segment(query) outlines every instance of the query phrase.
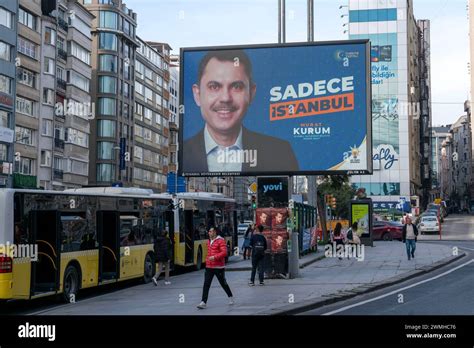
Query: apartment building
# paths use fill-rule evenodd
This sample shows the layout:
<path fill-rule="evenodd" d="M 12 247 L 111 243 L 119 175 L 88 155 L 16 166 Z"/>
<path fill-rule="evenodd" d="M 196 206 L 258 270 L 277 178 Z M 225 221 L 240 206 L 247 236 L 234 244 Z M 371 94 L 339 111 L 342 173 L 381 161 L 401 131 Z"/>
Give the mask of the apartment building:
<path fill-rule="evenodd" d="M 15 134 L 15 103 L 16 85 L 15 81 L 16 75 L 16 69 L 15 65 L 16 57 L 17 31 L 17 20 L 18 1 L 12 0 L 0 0 L 0 188 L 8 187 L 12 187 L 13 183 L 14 144 Z"/>

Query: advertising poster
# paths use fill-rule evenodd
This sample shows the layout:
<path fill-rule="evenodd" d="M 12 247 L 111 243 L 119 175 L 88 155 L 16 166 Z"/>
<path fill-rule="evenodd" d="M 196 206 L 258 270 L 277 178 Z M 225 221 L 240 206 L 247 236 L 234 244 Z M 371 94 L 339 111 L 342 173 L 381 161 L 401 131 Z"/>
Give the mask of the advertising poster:
<path fill-rule="evenodd" d="M 352 216 L 352 220 L 353 222 L 357 222 L 358 224 L 357 234 L 360 236 L 370 236 L 369 223 L 369 205 L 367 204 L 353 204 L 351 207 Z"/>
<path fill-rule="evenodd" d="M 272 208 L 259 208 L 257 209 L 256 210 L 256 223 L 257 227 L 261 224 L 264 228 L 264 230 L 271 230 L 272 226 Z"/>
<path fill-rule="evenodd" d="M 257 193 L 258 206 L 263 207 L 286 207 L 288 204 L 289 195 L 288 184 L 288 177 L 257 177 L 257 187 L 258 195 Z"/>
<path fill-rule="evenodd" d="M 263 235 L 267 238 L 267 252 L 272 253 L 280 253 L 287 252 L 287 244 L 289 236 L 286 225 L 288 217 L 288 212 L 287 208 L 258 208 L 256 211 L 257 223 L 257 227 L 262 224 L 264 227 Z"/>
<path fill-rule="evenodd" d="M 363 174 L 372 173 L 370 54 L 368 39 L 352 41 L 245 46 L 237 47 L 183 48 L 181 52 L 181 81 L 180 104 L 184 106 L 181 117 L 179 157 L 181 174 L 185 176 L 268 175 L 288 175 L 340 173 Z"/>
<path fill-rule="evenodd" d="M 281 230 L 285 231 L 287 230 L 287 226 L 288 212 L 287 208 L 274 208 L 272 211 L 272 230 L 277 231 L 281 231 Z"/>
<path fill-rule="evenodd" d="M 288 232 L 284 231 L 273 231 L 272 234 L 272 240 L 271 249 L 272 253 L 280 253 L 287 252 L 287 244 L 289 237 L 289 236 Z"/>
<path fill-rule="evenodd" d="M 400 153 L 399 150 L 399 119 L 401 114 L 409 112 L 407 107 L 398 100 L 398 58 L 397 33 L 386 33 L 382 34 L 371 34 L 351 35 L 350 39 L 357 39 L 368 38 L 371 43 L 371 69 L 372 91 L 372 116 L 373 138 L 373 169 L 382 171 L 387 170 L 398 170 Z M 405 93 L 403 90 L 399 93 Z"/>

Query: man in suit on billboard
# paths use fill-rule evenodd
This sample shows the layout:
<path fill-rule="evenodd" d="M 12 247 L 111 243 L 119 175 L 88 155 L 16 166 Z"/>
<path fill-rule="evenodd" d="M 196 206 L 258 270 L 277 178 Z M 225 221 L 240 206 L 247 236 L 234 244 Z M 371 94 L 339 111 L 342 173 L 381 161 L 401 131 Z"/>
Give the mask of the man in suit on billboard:
<path fill-rule="evenodd" d="M 200 107 L 202 116 L 206 124 L 204 128 L 190 139 L 184 142 L 183 155 L 183 171 L 188 173 L 217 172 L 293 172 L 298 171 L 298 162 L 289 142 L 273 137 L 251 131 L 243 127 L 242 123 L 248 109 L 256 94 L 256 86 L 252 77 L 252 65 L 246 53 L 241 50 L 209 51 L 200 62 L 197 83 L 193 85 L 193 94 L 196 104 Z"/>

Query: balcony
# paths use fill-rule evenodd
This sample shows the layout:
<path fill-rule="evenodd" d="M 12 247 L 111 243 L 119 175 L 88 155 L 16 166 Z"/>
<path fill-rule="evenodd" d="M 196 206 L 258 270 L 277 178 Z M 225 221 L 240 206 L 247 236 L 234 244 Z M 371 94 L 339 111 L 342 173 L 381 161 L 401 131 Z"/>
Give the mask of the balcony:
<path fill-rule="evenodd" d="M 67 85 L 66 81 L 59 78 L 57 78 L 57 87 L 65 91 L 66 89 L 66 85 Z"/>
<path fill-rule="evenodd" d="M 13 187 L 15 188 L 30 189 L 36 189 L 37 187 L 37 178 L 36 176 L 20 174 L 18 173 L 14 173 L 13 176 Z"/>
<path fill-rule="evenodd" d="M 63 29 L 63 30 L 67 32 L 68 30 L 68 25 L 66 21 L 62 18 L 58 18 L 58 23 L 59 27 Z"/>
<path fill-rule="evenodd" d="M 62 140 L 58 138 L 54 138 L 55 148 L 58 149 L 64 150 L 64 144 L 65 144 L 64 140 Z"/>
<path fill-rule="evenodd" d="M 60 48 L 58 48 L 57 53 L 58 57 L 65 61 L 67 60 L 67 52 L 64 50 Z"/>
<path fill-rule="evenodd" d="M 63 178 L 64 173 L 63 170 L 55 169 L 54 168 L 53 177 L 55 179 L 57 179 L 62 180 Z"/>

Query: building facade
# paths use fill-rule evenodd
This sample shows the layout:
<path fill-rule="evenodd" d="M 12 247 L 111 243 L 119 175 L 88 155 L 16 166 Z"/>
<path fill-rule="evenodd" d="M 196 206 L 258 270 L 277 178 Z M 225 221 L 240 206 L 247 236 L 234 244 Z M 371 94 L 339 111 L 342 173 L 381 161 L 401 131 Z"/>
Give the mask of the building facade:
<path fill-rule="evenodd" d="M 166 192 L 166 176 L 168 172 L 169 142 L 168 100 L 169 96 L 167 89 L 169 82 L 164 83 L 168 78 L 164 55 L 146 42 L 138 38 L 139 45 L 136 53 L 135 70 L 135 99 L 134 116 L 133 185 L 139 187 L 150 188 L 157 192 Z"/>
<path fill-rule="evenodd" d="M 95 118 L 91 124 L 89 176 L 90 185 L 107 186 L 114 184 L 129 186 L 133 185 L 133 162 L 132 158 L 133 144 L 134 122 L 133 112 L 135 99 L 134 86 L 134 67 L 136 50 L 139 45 L 136 35 L 137 15 L 120 0 L 83 0 L 84 6 L 91 12 L 94 17 L 91 30 L 92 36 L 92 52 L 91 56 L 92 76 L 90 87 L 92 100 L 95 101 Z"/>
<path fill-rule="evenodd" d="M 446 199 L 442 193 L 443 157 L 443 145 L 448 137 L 450 133 L 449 132 L 451 125 L 443 126 L 432 127 L 432 133 L 431 131 L 432 141 L 432 153 L 431 151 L 432 157 L 431 165 L 432 171 L 432 182 L 431 201 L 437 198 L 441 198 Z"/>
<path fill-rule="evenodd" d="M 414 18 L 412 0 L 403 1 L 391 0 L 371 1 L 349 0 L 349 39 L 371 39 L 372 116 L 373 162 L 374 172 L 371 176 L 352 176 L 352 183 L 356 188 L 364 187 L 369 196 L 375 201 L 389 203 L 398 203 L 402 200 L 408 201 L 415 196 L 421 199 L 426 196 L 432 186 L 424 187 L 430 180 L 429 164 L 431 147 L 429 130 L 431 117 L 429 87 L 429 23 L 424 20 L 422 30 Z M 423 69 L 419 66 L 424 59 Z M 421 83 L 426 87 L 422 92 Z M 421 108 L 423 98 L 425 108 Z"/>
<path fill-rule="evenodd" d="M 61 190 L 86 186 L 88 180 L 90 122 L 94 115 L 90 93 L 90 84 L 92 72 L 91 65 L 91 23 L 93 16 L 76 0 L 62 0 L 57 2 L 57 6 L 50 13 L 51 8 L 43 8 L 42 24 L 41 75 L 41 99 L 39 121 L 40 127 L 39 131 L 38 154 L 39 164 L 37 173 L 40 188 L 47 189 Z"/>
<path fill-rule="evenodd" d="M 15 144 L 14 149 L 15 155 L 13 181 L 13 186 L 17 188 L 36 188 L 40 185 L 37 179 L 38 172 L 39 117 L 41 101 L 41 62 L 42 28 L 41 18 L 42 13 L 40 0 L 20 0 L 18 10 L 17 61 L 16 98 L 15 121 Z"/>
<path fill-rule="evenodd" d="M 15 114 L 16 76 L 16 68 L 15 64 L 17 55 L 16 51 L 17 39 L 17 21 L 18 1 L 12 0 L 0 0 L 0 188 L 9 187 L 13 186 L 14 147 L 15 133 Z"/>

